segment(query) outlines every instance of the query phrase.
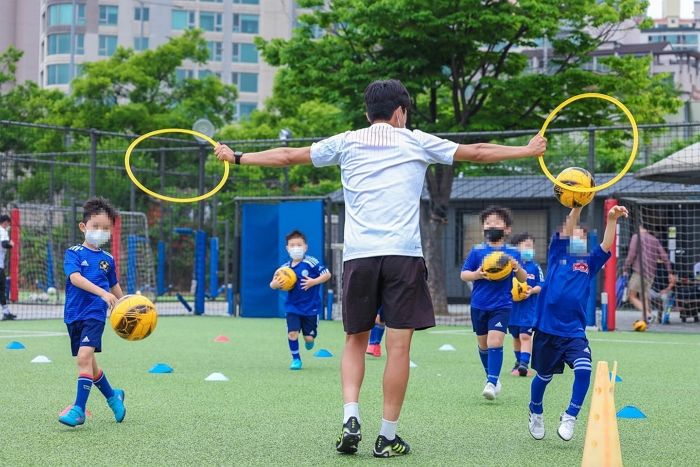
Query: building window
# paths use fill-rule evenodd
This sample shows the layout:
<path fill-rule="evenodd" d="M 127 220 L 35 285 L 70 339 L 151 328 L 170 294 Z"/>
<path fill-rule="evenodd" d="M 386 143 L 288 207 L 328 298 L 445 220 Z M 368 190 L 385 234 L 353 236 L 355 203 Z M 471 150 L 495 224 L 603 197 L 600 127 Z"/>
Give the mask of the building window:
<path fill-rule="evenodd" d="M 118 19 L 118 6 L 108 5 L 99 5 L 99 25 L 117 25 Z"/>
<path fill-rule="evenodd" d="M 71 36 L 68 32 L 62 34 L 52 34 L 48 36 L 48 46 L 47 55 L 66 54 L 71 54 L 70 40 Z M 84 54 L 84 34 L 76 34 L 75 37 L 76 45 L 75 54 Z"/>
<path fill-rule="evenodd" d="M 172 23 L 171 25 L 173 30 L 178 30 L 191 29 L 195 27 L 195 14 L 193 11 L 175 10 L 172 13 Z"/>
<path fill-rule="evenodd" d="M 209 52 L 209 60 L 214 61 L 220 62 L 222 59 L 222 42 L 214 41 L 207 41 L 207 45 Z"/>
<path fill-rule="evenodd" d="M 69 84 L 69 74 L 70 64 L 58 64 L 54 65 L 47 65 L 47 85 Z"/>
<path fill-rule="evenodd" d="M 232 43 L 232 62 L 249 63 L 258 63 L 259 59 L 258 51 L 255 45 L 251 43 Z"/>
<path fill-rule="evenodd" d="M 235 118 L 237 120 L 245 120 L 249 119 L 251 113 L 257 109 L 257 103 L 245 102 L 237 102 L 237 110 Z"/>
<path fill-rule="evenodd" d="M 60 4 L 48 6 L 48 26 L 63 25 L 68 25 L 72 24 L 73 14 L 72 4 L 68 3 Z M 77 10 L 76 25 L 85 25 L 85 4 L 77 4 Z"/>
<path fill-rule="evenodd" d="M 251 34 L 255 34 L 259 33 L 259 15 L 245 14 L 233 14 L 233 32 L 247 33 Z"/>
<path fill-rule="evenodd" d="M 176 80 L 178 81 L 182 81 L 185 79 L 190 79 L 194 78 L 194 70 L 178 68 L 177 70 L 176 68 Z"/>
<path fill-rule="evenodd" d="M 138 51 L 147 50 L 149 47 L 149 38 L 147 37 L 135 37 L 134 40 L 134 49 Z"/>
<path fill-rule="evenodd" d="M 109 35 L 99 35 L 99 43 L 98 56 L 109 56 L 113 55 L 116 50 L 117 44 L 117 36 Z"/>
<path fill-rule="evenodd" d="M 139 21 L 149 21 L 149 8 L 147 7 L 136 7 L 134 10 L 134 20 Z"/>
<path fill-rule="evenodd" d="M 233 0 L 233 3 L 236 4 L 259 5 L 259 0 Z"/>
<path fill-rule="evenodd" d="M 232 75 L 232 84 L 235 84 L 238 88 L 240 92 L 258 93 L 258 73 L 249 73 L 233 72 Z"/>
<path fill-rule="evenodd" d="M 199 23 L 200 28 L 205 31 L 216 32 L 222 32 L 222 13 L 204 12 L 200 12 Z"/>
<path fill-rule="evenodd" d="M 220 79 L 221 77 L 221 73 L 219 72 L 215 72 L 211 70 L 207 69 L 204 69 L 200 70 L 198 75 L 200 80 L 209 76 L 215 76 Z"/>

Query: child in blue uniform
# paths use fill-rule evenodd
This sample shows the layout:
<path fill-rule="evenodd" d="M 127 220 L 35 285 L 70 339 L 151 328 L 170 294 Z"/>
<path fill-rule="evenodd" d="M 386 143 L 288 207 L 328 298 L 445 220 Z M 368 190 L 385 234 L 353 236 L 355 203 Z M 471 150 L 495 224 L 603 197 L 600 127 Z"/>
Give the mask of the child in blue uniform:
<path fill-rule="evenodd" d="M 124 391 L 120 389 L 112 389 L 105 374 L 99 367 L 94 354 L 101 351 L 101 341 L 108 310 L 112 308 L 123 295 L 115 273 L 115 264 L 112 256 L 99 248 L 108 242 L 117 214 L 107 201 L 99 197 L 88 200 L 83 207 L 83 220 L 78 226 L 85 236 L 85 241 L 80 245 L 73 246 L 64 253 L 64 270 L 66 278 L 64 317 L 71 343 L 72 356 L 76 357 L 79 370 L 75 403 L 59 416 L 59 421 L 63 424 L 73 427 L 84 424 L 86 403 L 92 386 L 96 386 L 106 398 L 117 422 L 122 422 L 125 416 Z"/>
<path fill-rule="evenodd" d="M 514 299 L 508 329 L 513 338 L 513 344 L 516 361 L 511 374 L 524 377 L 528 375 L 528 367 L 530 360 L 532 345 L 531 337 L 533 330 L 535 305 L 537 300 L 537 295 L 541 290 L 541 284 L 545 280 L 540 266 L 534 260 L 535 253 L 534 246 L 535 242 L 534 237 L 526 232 L 513 237 L 511 241 L 512 245 L 516 246 L 520 252 L 527 278 L 528 291 L 526 299 L 518 300 Z"/>
<path fill-rule="evenodd" d="M 473 281 L 471 301 L 471 316 L 473 328 L 477 336 L 479 355 L 487 375 L 487 382 L 482 394 L 487 400 L 493 400 L 500 393 L 501 387 L 499 378 L 503 360 L 503 343 L 513 303 L 511 291 L 513 274 L 522 282 L 526 282 L 526 273 L 520 266 L 520 254 L 518 250 L 504 243 L 504 238 L 511 233 L 512 216 L 509 210 L 501 207 L 493 206 L 484 210 L 480 216 L 486 241 L 473 247 L 464 263 L 460 277 L 464 281 Z M 513 273 L 498 281 L 487 280 L 481 266 L 484 258 L 494 251 L 502 251 L 512 257 Z"/>
<path fill-rule="evenodd" d="M 289 292 L 285 304 L 289 347 L 292 355 L 291 370 L 301 370 L 302 364 L 299 349 L 298 335 L 300 331 L 304 334 L 306 350 L 312 349 L 317 332 L 318 316 L 322 311 L 322 301 L 320 291 L 320 285 L 328 281 L 331 277 L 331 273 L 315 257 L 305 255 L 308 249 L 305 235 L 296 229 L 286 236 L 286 248 L 291 260 L 281 265 L 292 268 L 298 280 Z M 270 284 L 271 288 L 279 290 L 282 286 L 282 282 L 275 275 Z"/>
<path fill-rule="evenodd" d="M 385 330 L 385 324 L 382 309 L 380 306 L 376 316 L 374 325 L 370 332 L 368 344 L 366 351 L 366 354 L 376 357 L 381 357 L 381 343 Z"/>
<path fill-rule="evenodd" d="M 532 367 L 538 372 L 531 385 L 529 431 L 535 439 L 542 439 L 545 434 L 543 415 L 543 399 L 545 390 L 554 373 L 563 373 L 564 365 L 568 365 L 575 373 L 570 403 L 565 412 L 561 414 L 558 434 L 565 442 L 572 439 L 578 414 L 584 402 L 590 382 L 592 363 L 591 351 L 585 334 L 586 320 L 586 310 L 591 284 L 610 256 L 610 249 L 615 235 L 617 220 L 628 215 L 627 209 L 621 206 L 615 206 L 607 214 L 607 224 L 602 242 L 588 251 L 585 231 L 578 226 L 581 208 L 572 209 L 561 231 L 554 234 L 548 252 L 548 272 L 536 306 L 536 315 Z"/>

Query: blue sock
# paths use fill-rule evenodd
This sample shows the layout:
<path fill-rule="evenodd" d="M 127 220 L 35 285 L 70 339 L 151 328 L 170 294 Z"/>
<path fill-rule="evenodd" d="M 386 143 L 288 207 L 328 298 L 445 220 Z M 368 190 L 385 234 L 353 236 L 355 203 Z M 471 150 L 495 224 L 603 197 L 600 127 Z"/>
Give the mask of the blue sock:
<path fill-rule="evenodd" d="M 103 395 L 107 398 L 113 397 L 114 393 L 112 388 L 103 371 L 100 369 L 98 377 L 93 380 L 93 384 L 101 391 Z"/>
<path fill-rule="evenodd" d="M 299 348 L 299 344 L 298 339 L 294 340 L 288 339 L 289 346 L 292 356 L 293 359 L 297 359 L 300 360 Z"/>
<path fill-rule="evenodd" d="M 520 362 L 521 360 L 521 352 L 519 351 L 514 351 L 515 356 L 516 360 L 516 362 Z"/>
<path fill-rule="evenodd" d="M 530 412 L 537 414 L 543 414 L 543 399 L 545 390 L 547 385 L 552 380 L 552 375 L 543 375 L 537 374 L 533 379 L 531 386 L 531 400 L 529 406 Z"/>
<path fill-rule="evenodd" d="M 521 352 L 520 355 L 520 362 L 526 365 L 528 365 L 530 361 L 531 354 L 527 352 Z"/>
<path fill-rule="evenodd" d="M 497 384 L 500 373 L 502 367 L 503 359 L 503 347 L 497 348 L 488 348 L 488 370 L 487 375 L 488 381 L 495 385 Z"/>
<path fill-rule="evenodd" d="M 385 324 L 375 324 L 370 333 L 369 342 L 370 345 L 380 344 L 385 330 Z"/>
<path fill-rule="evenodd" d="M 484 370 L 488 377 L 488 349 L 484 349 L 478 348 L 479 354 Z"/>
<path fill-rule="evenodd" d="M 584 402 L 590 383 L 591 373 L 592 369 L 590 360 L 583 358 L 575 360 L 574 365 L 574 381 L 572 391 L 572 395 L 569 407 L 567 408 L 566 413 L 574 417 L 577 417 Z"/>
<path fill-rule="evenodd" d="M 74 405 L 80 407 L 84 413 L 86 406 L 87 402 L 93 382 L 92 375 L 89 375 L 81 373 L 77 380 L 77 390 L 76 399 Z"/>

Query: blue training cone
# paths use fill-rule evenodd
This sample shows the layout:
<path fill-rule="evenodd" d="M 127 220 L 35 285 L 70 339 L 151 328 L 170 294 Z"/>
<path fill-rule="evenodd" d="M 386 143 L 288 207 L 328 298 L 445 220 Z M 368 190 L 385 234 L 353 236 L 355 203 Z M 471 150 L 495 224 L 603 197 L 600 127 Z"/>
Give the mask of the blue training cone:
<path fill-rule="evenodd" d="M 641 410 L 634 406 L 624 406 L 617 414 L 617 418 L 626 419 L 646 419 L 646 416 Z"/>
<path fill-rule="evenodd" d="M 328 358 L 333 356 L 333 354 L 329 351 L 325 349 L 319 349 L 318 351 L 314 353 L 314 356 L 320 358 Z"/>
<path fill-rule="evenodd" d="M 6 349 L 11 350 L 21 350 L 26 348 L 21 342 L 15 341 L 11 341 L 6 347 Z"/>
<path fill-rule="evenodd" d="M 173 372 L 173 368 L 168 365 L 164 363 L 156 363 L 149 371 L 149 373 L 155 373 L 159 374 L 166 373 L 171 373 Z"/>
<path fill-rule="evenodd" d="M 621 382 L 623 381 L 621 377 L 618 375 L 616 375 L 615 382 Z M 612 372 L 610 372 L 610 375 L 609 373 L 611 380 L 612 378 Z"/>

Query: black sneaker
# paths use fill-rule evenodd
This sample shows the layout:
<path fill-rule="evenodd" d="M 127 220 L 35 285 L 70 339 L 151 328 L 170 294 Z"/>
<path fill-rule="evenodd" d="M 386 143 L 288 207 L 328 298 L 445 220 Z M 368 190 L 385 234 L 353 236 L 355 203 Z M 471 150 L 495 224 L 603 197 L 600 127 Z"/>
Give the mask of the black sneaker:
<path fill-rule="evenodd" d="M 2 318 L 0 320 L 4 321 L 7 320 L 14 320 L 16 317 L 17 316 L 10 313 L 4 313 L 2 316 Z"/>
<path fill-rule="evenodd" d="M 336 451 L 347 454 L 353 454 L 357 452 L 359 442 L 361 441 L 362 437 L 360 429 L 360 423 L 356 417 L 350 417 L 347 422 L 343 426 L 343 430 L 336 442 Z"/>
<path fill-rule="evenodd" d="M 410 445 L 407 443 L 397 435 L 396 435 L 394 440 L 387 440 L 383 435 L 379 435 L 375 443 L 373 451 L 374 457 L 388 457 L 404 455 L 410 453 Z"/>
<path fill-rule="evenodd" d="M 518 367 L 517 369 L 519 376 L 524 377 L 526 377 L 528 374 L 528 365 L 524 363 L 521 363 Z"/>

